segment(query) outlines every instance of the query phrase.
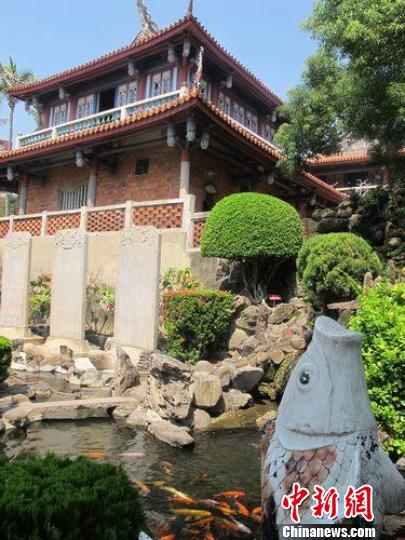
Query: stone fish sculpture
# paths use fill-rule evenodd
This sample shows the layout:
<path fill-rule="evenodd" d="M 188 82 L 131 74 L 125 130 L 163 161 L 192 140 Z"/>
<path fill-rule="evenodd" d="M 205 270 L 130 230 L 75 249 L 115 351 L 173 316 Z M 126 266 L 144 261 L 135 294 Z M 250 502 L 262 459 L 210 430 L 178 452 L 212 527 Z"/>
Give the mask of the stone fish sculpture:
<path fill-rule="evenodd" d="M 376 527 L 376 536 L 380 534 L 385 514 L 399 512 L 405 509 L 405 481 L 379 444 L 376 425 L 368 396 L 361 355 L 362 335 L 358 333 L 348 331 L 333 320 L 326 317 L 319 317 L 316 322 L 313 339 L 307 351 L 300 360 L 289 380 L 280 406 L 276 424 L 268 424 L 262 445 L 262 476 L 263 540 L 283 538 L 282 526 L 293 524 L 290 510 L 283 509 L 281 503 L 284 495 L 289 495 L 295 482 L 310 491 L 310 495 L 302 504 L 299 511 L 301 523 L 305 525 L 351 523 L 345 519 L 342 500 L 349 485 L 356 489 L 368 483 L 373 489 L 373 502 L 374 522 L 367 525 Z M 340 496 L 337 519 L 331 520 L 327 514 L 321 519 L 314 518 L 311 511 L 315 484 L 327 490 L 335 486 Z"/>

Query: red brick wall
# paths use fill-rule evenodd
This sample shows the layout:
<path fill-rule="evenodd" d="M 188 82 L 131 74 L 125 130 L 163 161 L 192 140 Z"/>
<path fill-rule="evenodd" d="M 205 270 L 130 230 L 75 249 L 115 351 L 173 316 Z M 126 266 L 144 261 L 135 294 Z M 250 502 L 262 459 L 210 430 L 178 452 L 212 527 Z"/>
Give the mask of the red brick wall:
<path fill-rule="evenodd" d="M 139 201 L 146 201 L 179 198 L 180 155 L 178 151 L 169 148 L 165 145 L 160 145 L 129 152 L 123 155 L 119 155 L 116 170 L 112 174 L 106 167 L 100 166 L 98 177 L 96 205 L 101 206 L 123 203 L 128 200 Z M 27 211 L 29 214 L 45 211 L 59 211 L 59 194 L 61 190 L 71 190 L 87 182 L 89 174 L 89 167 L 77 168 L 73 163 L 62 167 L 51 169 L 47 172 L 45 180 L 30 180 L 28 188 L 28 206 Z M 148 175 L 135 176 L 135 160 L 150 159 L 150 166 Z"/>

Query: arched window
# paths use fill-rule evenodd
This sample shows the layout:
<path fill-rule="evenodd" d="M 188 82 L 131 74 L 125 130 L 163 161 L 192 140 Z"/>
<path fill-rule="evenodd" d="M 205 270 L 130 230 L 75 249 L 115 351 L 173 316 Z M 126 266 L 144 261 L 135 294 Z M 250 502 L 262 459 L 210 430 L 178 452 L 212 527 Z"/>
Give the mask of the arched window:
<path fill-rule="evenodd" d="M 204 197 L 203 206 L 202 210 L 205 212 L 211 211 L 212 209 L 215 205 L 217 201 L 217 190 L 215 186 L 211 184 L 207 184 L 204 189 Z"/>

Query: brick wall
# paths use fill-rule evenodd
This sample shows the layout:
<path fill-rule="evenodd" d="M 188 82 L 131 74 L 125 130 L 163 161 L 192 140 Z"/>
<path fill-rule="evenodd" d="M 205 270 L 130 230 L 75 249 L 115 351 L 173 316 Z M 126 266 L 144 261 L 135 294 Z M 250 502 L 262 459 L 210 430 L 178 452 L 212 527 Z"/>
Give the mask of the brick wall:
<path fill-rule="evenodd" d="M 165 144 L 137 150 L 117 156 L 117 166 L 115 172 L 111 173 L 106 167 L 101 166 L 99 171 L 98 179 L 96 206 L 104 206 L 123 203 L 128 200 L 132 200 L 136 202 L 178 198 L 179 193 L 180 160 L 179 151 L 168 148 Z M 44 211 L 59 211 L 59 195 L 61 190 L 66 191 L 71 190 L 87 182 L 89 174 L 89 167 L 77 168 L 73 163 L 66 166 L 50 169 L 43 180 L 30 179 L 28 187 L 28 197 L 27 214 L 38 213 Z M 150 159 L 149 174 L 141 176 L 135 176 L 135 160 Z"/>

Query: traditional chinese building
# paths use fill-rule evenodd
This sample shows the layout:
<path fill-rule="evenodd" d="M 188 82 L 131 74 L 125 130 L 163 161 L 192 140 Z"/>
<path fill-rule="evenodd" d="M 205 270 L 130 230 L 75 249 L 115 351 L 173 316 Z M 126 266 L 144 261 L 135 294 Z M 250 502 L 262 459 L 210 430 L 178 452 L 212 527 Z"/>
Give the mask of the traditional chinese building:
<path fill-rule="evenodd" d="M 342 194 L 315 175 L 304 173 L 294 181 L 283 177 L 274 168 L 281 154 L 271 141 L 280 121 L 276 110 L 282 100 L 223 48 L 193 15 L 191 1 L 187 16 L 162 31 L 152 20 L 143 1 L 137 0 L 143 28 L 131 44 L 80 66 L 14 89 L 11 95 L 37 110 L 42 124 L 41 129 L 18 137 L 17 148 L 0 152 L 0 190 L 18 192 L 18 216 L 0 220 L 0 236 L 4 237 L 9 231 L 28 231 L 34 236 L 53 235 L 60 229 L 83 227 L 90 232 L 118 230 L 129 224 L 152 225 L 161 228 L 190 228 L 190 246 L 198 247 L 206 214 L 219 199 L 231 193 L 250 190 L 274 194 L 294 204 L 304 217 L 310 204 L 330 205 L 340 202 Z"/>

